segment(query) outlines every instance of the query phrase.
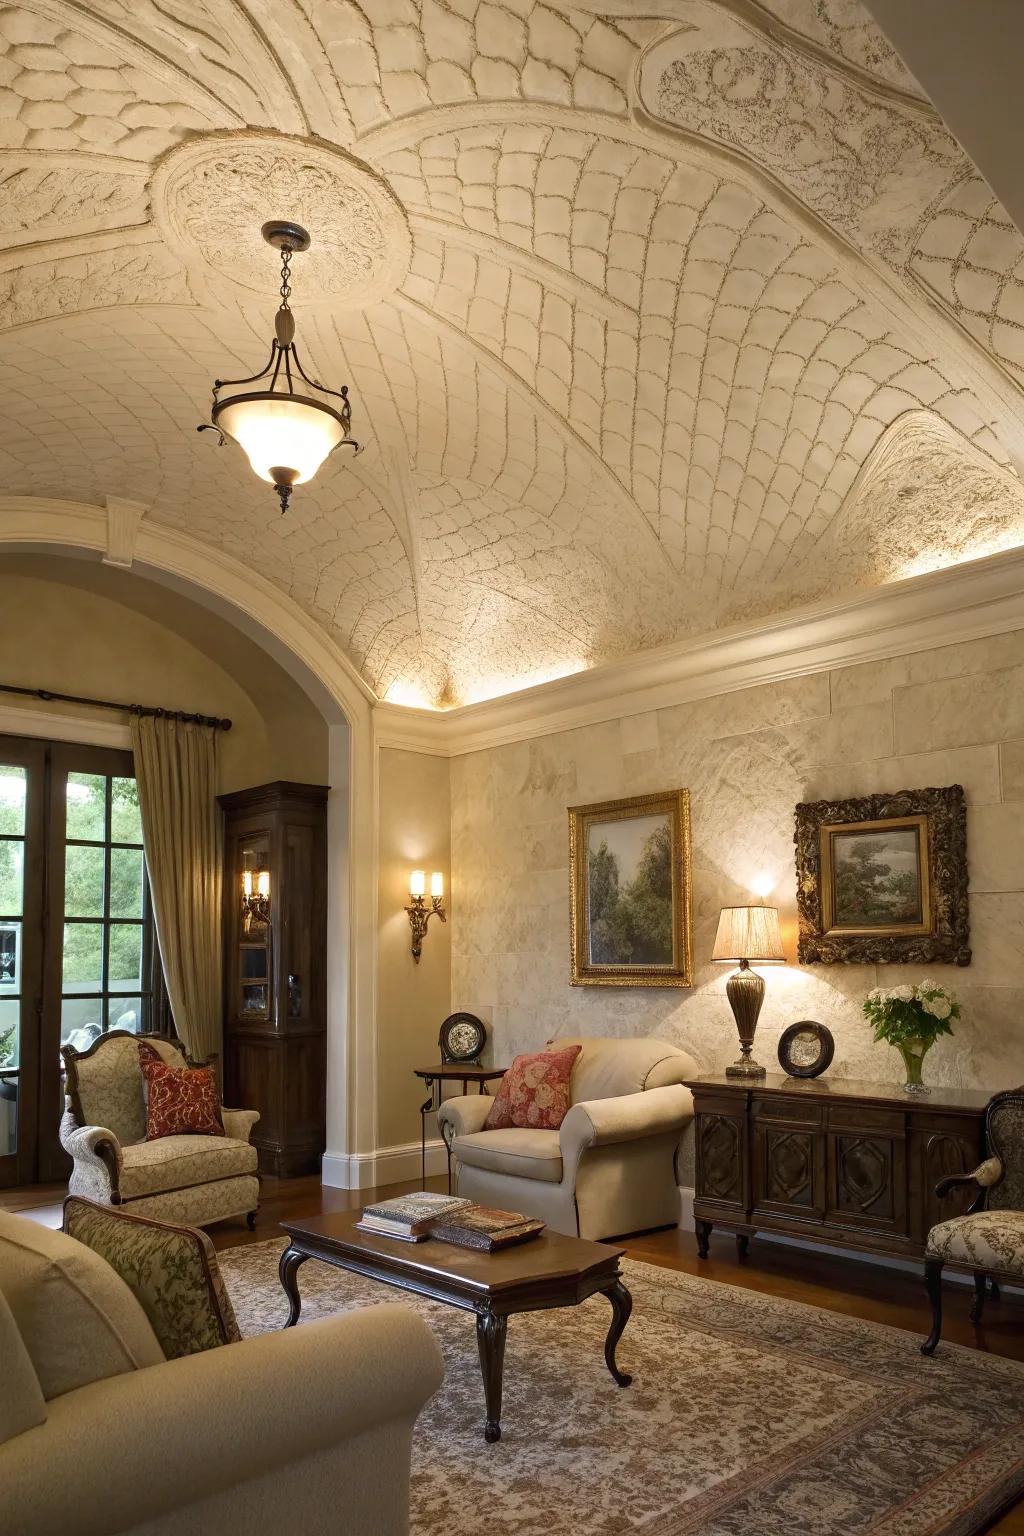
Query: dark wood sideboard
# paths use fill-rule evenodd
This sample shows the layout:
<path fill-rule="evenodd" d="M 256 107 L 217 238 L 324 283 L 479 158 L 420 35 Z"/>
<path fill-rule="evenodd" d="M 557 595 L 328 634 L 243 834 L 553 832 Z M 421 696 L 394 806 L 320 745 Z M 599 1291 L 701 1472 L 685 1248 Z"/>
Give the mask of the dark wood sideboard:
<path fill-rule="evenodd" d="M 929 1226 L 965 1211 L 971 1192 L 958 1190 L 939 1204 L 934 1187 L 943 1176 L 970 1171 L 982 1158 L 985 1108 L 991 1095 L 985 1091 L 935 1088 L 927 1095 L 911 1096 L 897 1086 L 823 1078 L 807 1080 L 772 1074 L 759 1081 L 732 1079 L 723 1074 L 699 1077 L 687 1083 L 694 1096 L 696 1149 L 695 1220 L 699 1253 L 706 1258 L 710 1233 L 716 1226 L 735 1233 L 741 1254 L 756 1231 L 775 1232 L 844 1247 L 919 1259 Z"/>

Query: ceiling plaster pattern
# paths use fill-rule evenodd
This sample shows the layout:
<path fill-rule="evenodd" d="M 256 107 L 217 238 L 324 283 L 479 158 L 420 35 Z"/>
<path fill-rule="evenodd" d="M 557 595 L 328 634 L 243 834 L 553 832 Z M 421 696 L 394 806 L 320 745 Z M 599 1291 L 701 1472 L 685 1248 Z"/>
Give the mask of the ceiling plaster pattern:
<path fill-rule="evenodd" d="M 920 95 L 920 88 L 884 34 L 858 0 L 765 0 L 765 8 L 796 32 L 819 44 L 840 59 L 857 67 L 874 77 L 913 95 Z"/>
<path fill-rule="evenodd" d="M 895 580 L 903 558 L 942 564 L 1024 539 L 1013 436 L 1024 357 L 1024 244 L 856 0 L 658 0 L 638 22 L 618 0 L 572 7 L 538 0 L 175 0 L 33 0 L 0 10 L 0 145 L 11 151 L 0 174 L 0 326 L 22 328 L 0 383 L 0 474 L 9 493 L 144 504 L 148 523 L 169 525 L 245 563 L 293 597 L 342 646 L 379 696 L 445 705 L 484 697 L 840 588 Z M 287 214 L 311 223 L 315 246 L 296 266 L 299 341 L 318 377 L 352 387 L 362 455 L 326 465 L 282 519 L 238 452 L 196 437 L 213 378 L 251 373 L 264 360 L 278 278 L 257 226 Z"/>

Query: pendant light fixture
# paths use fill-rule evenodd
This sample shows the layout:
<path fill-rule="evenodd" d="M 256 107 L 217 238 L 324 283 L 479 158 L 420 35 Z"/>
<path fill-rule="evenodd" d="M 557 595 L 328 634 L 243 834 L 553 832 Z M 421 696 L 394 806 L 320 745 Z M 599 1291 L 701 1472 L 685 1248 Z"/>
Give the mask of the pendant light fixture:
<path fill-rule="evenodd" d="M 344 444 L 358 451 L 360 446 L 350 434 L 351 412 L 347 385 L 334 392 L 308 376 L 303 368 L 295 346 L 295 322 L 290 307 L 290 265 L 293 254 L 308 250 L 311 236 L 300 225 L 285 221 L 271 221 L 262 225 L 262 237 L 281 254 L 281 302 L 275 318 L 275 333 L 269 361 L 261 372 L 246 378 L 214 381 L 211 421 L 198 426 L 197 431 L 216 430 L 221 447 L 228 436 L 242 447 L 255 474 L 275 486 L 283 513 L 287 511 L 293 486 L 310 480 L 333 449 Z M 267 387 L 219 398 L 221 389 L 257 384 L 267 378 Z"/>

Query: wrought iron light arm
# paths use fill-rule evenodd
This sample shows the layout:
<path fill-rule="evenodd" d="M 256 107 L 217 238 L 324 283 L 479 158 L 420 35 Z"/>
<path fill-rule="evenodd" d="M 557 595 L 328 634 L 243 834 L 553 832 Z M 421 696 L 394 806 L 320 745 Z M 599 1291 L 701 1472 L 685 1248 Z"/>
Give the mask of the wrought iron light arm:
<path fill-rule="evenodd" d="M 421 956 L 423 939 L 426 935 L 429 921 L 432 916 L 438 915 L 442 923 L 446 923 L 446 914 L 441 896 L 431 896 L 429 907 L 425 896 L 411 896 L 410 903 L 405 909 L 409 917 L 412 933 L 412 953 L 414 960 L 418 965 Z"/>

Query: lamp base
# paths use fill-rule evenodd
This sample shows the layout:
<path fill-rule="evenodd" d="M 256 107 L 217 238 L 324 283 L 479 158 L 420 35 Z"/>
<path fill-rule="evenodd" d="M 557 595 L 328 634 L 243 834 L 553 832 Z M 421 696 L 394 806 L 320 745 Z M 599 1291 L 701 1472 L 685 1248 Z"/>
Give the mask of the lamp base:
<path fill-rule="evenodd" d="M 743 960 L 738 971 L 729 978 L 726 985 L 727 996 L 735 1018 L 741 1050 L 741 1058 L 726 1069 L 726 1077 L 760 1079 L 766 1077 L 766 1069 L 753 1060 L 751 1053 L 757 1022 L 765 992 L 765 983 L 762 977 L 750 969 L 749 962 Z"/>
<path fill-rule="evenodd" d="M 766 1069 L 751 1058 L 742 1058 L 725 1069 L 725 1076 L 732 1078 L 763 1079 L 766 1077 Z"/>

